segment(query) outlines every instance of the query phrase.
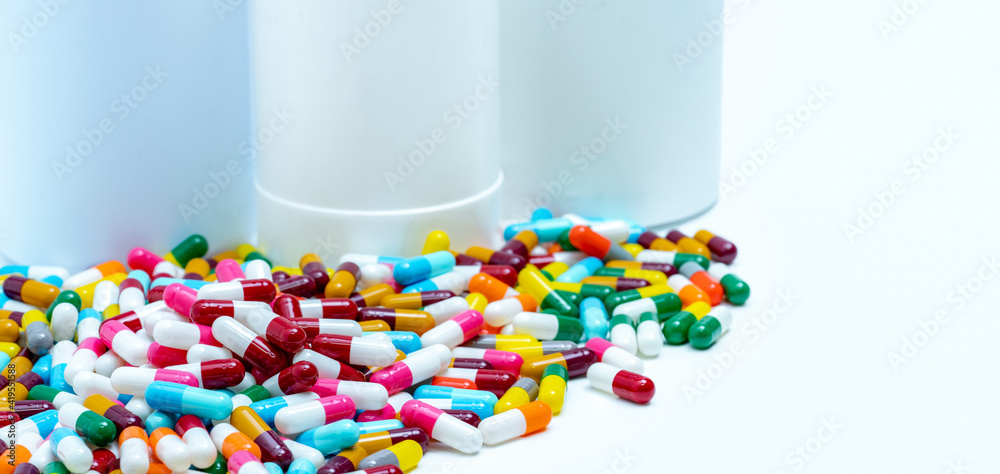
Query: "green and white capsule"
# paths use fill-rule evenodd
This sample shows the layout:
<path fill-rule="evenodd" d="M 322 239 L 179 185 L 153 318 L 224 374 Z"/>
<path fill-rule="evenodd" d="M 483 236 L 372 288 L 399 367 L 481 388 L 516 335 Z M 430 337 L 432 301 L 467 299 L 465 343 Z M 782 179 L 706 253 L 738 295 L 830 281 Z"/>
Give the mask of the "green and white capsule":
<path fill-rule="evenodd" d="M 668 263 L 674 265 L 677 269 L 684 263 L 690 261 L 694 261 L 706 269 L 709 269 L 710 260 L 702 255 L 696 254 L 684 253 L 672 251 L 648 250 L 644 250 L 635 255 L 635 261 L 639 262 L 662 263 Z"/>
<path fill-rule="evenodd" d="M 610 324 L 610 342 L 626 351 L 633 356 L 637 353 L 637 336 L 633 320 L 628 315 L 622 314 L 611 317 Z"/>
<path fill-rule="evenodd" d="M 583 333 L 583 327 L 579 318 L 532 312 L 520 312 L 514 318 L 512 324 L 514 333 L 533 336 L 540 341 L 552 340 L 579 341 Z"/>
<path fill-rule="evenodd" d="M 705 349 L 711 346 L 724 334 L 729 330 L 732 320 L 732 314 L 728 307 L 717 307 L 696 323 L 692 325 L 689 331 L 688 336 L 692 346 L 698 349 Z"/>
<path fill-rule="evenodd" d="M 624 303 L 617 305 L 612 313 L 612 316 L 622 315 L 626 315 L 631 319 L 633 323 L 637 323 L 641 315 L 645 313 L 653 313 L 659 316 L 661 321 L 681 310 L 682 304 L 680 297 L 675 293 L 669 292 L 650 297 Z"/>
<path fill-rule="evenodd" d="M 719 262 L 712 262 L 708 269 L 708 273 L 713 277 L 719 281 L 723 288 L 724 294 L 727 301 L 734 305 L 743 305 L 750 296 L 750 288 L 748 284 L 736 275 L 730 272 L 729 268 L 726 264 Z"/>
<path fill-rule="evenodd" d="M 636 329 L 637 342 L 638 352 L 642 355 L 648 357 L 656 357 L 662 350 L 664 341 L 658 317 L 653 313 L 643 313 L 639 319 L 639 323 Z"/>

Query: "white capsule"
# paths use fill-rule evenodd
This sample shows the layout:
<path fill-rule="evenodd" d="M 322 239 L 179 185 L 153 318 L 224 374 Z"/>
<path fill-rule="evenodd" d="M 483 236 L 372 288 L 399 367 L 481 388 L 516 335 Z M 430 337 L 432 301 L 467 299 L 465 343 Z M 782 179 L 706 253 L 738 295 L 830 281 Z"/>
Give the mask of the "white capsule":
<path fill-rule="evenodd" d="M 77 374 L 84 372 L 94 372 L 96 364 L 100 354 L 104 354 L 106 349 L 102 342 L 95 337 L 82 341 L 66 364 L 64 371 L 64 378 L 71 386 L 73 380 Z"/>
<path fill-rule="evenodd" d="M 136 395 L 125 405 L 125 408 L 140 418 L 144 421 L 154 410 L 145 402 L 144 396 Z"/>
<path fill-rule="evenodd" d="M 489 303 L 485 308 L 483 313 L 486 323 L 494 327 L 501 327 L 511 323 L 517 314 L 526 311 L 520 299 L 514 298 L 506 298 Z"/>
<path fill-rule="evenodd" d="M 144 474 L 148 472 L 150 463 L 149 446 L 147 442 L 140 438 L 130 438 L 120 445 L 119 467 L 123 474 Z"/>
<path fill-rule="evenodd" d="M 181 315 L 169 308 L 165 308 L 147 313 L 142 317 L 140 319 L 142 327 L 147 333 L 155 335 L 155 330 L 159 323 L 167 321 L 175 322 L 190 323 L 190 319 Z"/>
<path fill-rule="evenodd" d="M 521 312 L 514 316 L 513 321 L 513 329 L 515 334 L 530 335 L 541 341 L 544 340 L 555 340 L 559 331 L 559 321 L 557 316 L 548 313 L 526 312 Z"/>
<path fill-rule="evenodd" d="M 127 287 L 119 291 L 118 300 L 120 314 L 135 310 L 147 304 L 146 296 L 140 287 Z"/>
<path fill-rule="evenodd" d="M 118 298 L 119 294 L 118 285 L 114 282 L 109 280 L 105 280 L 98 283 L 94 290 L 92 298 L 92 308 L 102 313 L 110 306 L 118 303 Z"/>
<path fill-rule="evenodd" d="M 204 469 L 213 465 L 217 458 L 218 452 L 215 447 L 214 443 L 206 429 L 200 426 L 196 426 L 186 429 L 181 439 L 189 450 L 191 464 L 198 469 Z"/>
<path fill-rule="evenodd" d="M 265 279 L 272 282 L 272 270 L 270 266 L 266 261 L 260 259 L 256 259 L 246 263 L 246 267 L 243 269 L 246 279 Z"/>
<path fill-rule="evenodd" d="M 642 317 L 638 326 L 636 329 L 637 345 L 638 352 L 644 356 L 649 357 L 656 357 L 662 350 L 664 342 L 664 338 L 661 327 L 655 315 L 651 315 L 651 317 L 647 316 Z"/>
<path fill-rule="evenodd" d="M 84 372 L 76 375 L 74 380 L 72 386 L 77 395 L 84 399 L 95 394 L 100 394 L 112 400 L 117 400 L 121 394 L 112 388 L 111 379 L 95 373 L 88 373 Z"/>
<path fill-rule="evenodd" d="M 79 474 L 86 473 L 90 468 L 93 462 L 93 456 L 91 451 L 81 437 L 78 436 L 72 429 L 63 427 L 55 429 L 51 440 L 56 457 L 62 462 L 69 471 L 75 474 Z"/>
<path fill-rule="evenodd" d="M 173 472 L 186 471 L 191 465 L 191 454 L 183 440 L 175 434 L 165 434 L 156 442 L 154 451 L 157 457 Z"/>
<path fill-rule="evenodd" d="M 79 312 L 75 306 L 69 303 L 64 302 L 57 305 L 53 310 L 50 323 L 52 331 L 52 336 L 55 341 L 66 341 L 73 340 L 76 334 L 79 316 Z"/>
<path fill-rule="evenodd" d="M 187 350 L 197 344 L 211 344 L 216 342 L 212 334 L 211 327 L 194 324 L 189 322 L 169 321 L 162 321 L 158 323 L 153 331 L 153 337 L 156 342 L 163 346 L 176 349 Z"/>
<path fill-rule="evenodd" d="M 610 342 L 626 351 L 630 354 L 635 355 L 637 352 L 637 337 L 635 329 L 629 324 L 615 324 L 610 330 L 609 338 Z"/>
<path fill-rule="evenodd" d="M 97 358 L 94 368 L 94 372 L 105 377 L 110 377 L 117 368 L 128 365 L 126 361 L 113 352 L 109 351 Z"/>
<path fill-rule="evenodd" d="M 287 439 L 283 439 L 286 445 L 292 453 L 294 460 L 303 459 L 308 460 L 318 469 L 324 465 L 326 461 L 322 453 L 318 450 L 309 446 Z"/>
<path fill-rule="evenodd" d="M 637 300 L 624 303 L 617 306 L 615 308 L 612 312 L 612 317 L 623 314 L 629 316 L 633 323 L 634 324 L 638 322 L 640 315 L 647 313 L 657 314 L 657 309 L 655 303 L 651 298 L 648 297 Z"/>
<path fill-rule="evenodd" d="M 195 363 L 214 360 L 234 358 L 232 352 L 225 348 L 221 347 L 204 344 L 195 344 L 188 349 L 186 359 L 188 363 Z"/>
<path fill-rule="evenodd" d="M 424 307 L 423 310 L 428 313 L 434 318 L 435 324 L 439 325 L 451 319 L 462 312 L 469 310 L 470 306 L 468 302 L 465 298 L 459 296 L 455 296 Z"/>

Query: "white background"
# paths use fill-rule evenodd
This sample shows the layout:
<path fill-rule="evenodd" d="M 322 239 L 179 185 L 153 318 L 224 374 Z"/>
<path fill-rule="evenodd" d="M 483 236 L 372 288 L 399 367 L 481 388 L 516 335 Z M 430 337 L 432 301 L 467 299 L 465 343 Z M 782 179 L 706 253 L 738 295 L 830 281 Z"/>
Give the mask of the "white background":
<path fill-rule="evenodd" d="M 705 216 L 680 227 L 691 232 L 704 227 L 733 240 L 741 249 L 735 269 L 754 289 L 749 305 L 734 311 L 734 328 L 712 351 L 696 352 L 688 346 L 668 347 L 660 357 L 645 364 L 659 391 L 650 406 L 636 406 L 592 390 L 585 380 L 571 381 L 566 406 L 545 432 L 468 456 L 432 450 L 416 473 L 533 472 L 615 473 L 617 457 L 633 458 L 623 472 L 740 473 L 904 472 L 908 473 L 997 472 L 1000 467 L 996 333 L 1000 278 L 982 283 L 981 290 L 959 307 L 957 285 L 968 285 L 988 260 L 999 255 L 997 230 L 1000 111 L 1000 32 L 997 28 L 1000 2 L 927 0 L 898 30 L 883 36 L 879 26 L 903 0 L 852 0 L 846 1 L 756 0 L 728 3 L 734 14 L 725 36 L 723 182 L 732 184 L 732 172 L 748 160 L 747 150 L 774 138 L 779 150 Z M 813 89 L 824 87 L 834 94 L 790 139 L 776 129 L 777 122 L 806 102 Z M 906 190 L 859 235 L 850 240 L 843 226 L 858 223 L 859 210 L 878 202 L 875 193 L 889 190 L 898 179 Z M 950 128 L 959 138 L 916 179 L 904 167 L 933 144 L 939 129 Z M 746 327 L 775 305 L 780 291 L 795 299 L 759 336 Z M 705 393 L 689 402 L 682 389 L 710 371 L 714 377 Z M 931 337 L 916 333 L 941 309 L 949 319 Z M 902 353 L 904 337 L 923 345 L 895 368 L 888 355 Z M 744 348 L 727 369 L 711 368 L 735 343 Z M 834 435 L 817 439 L 825 420 L 840 426 Z"/>

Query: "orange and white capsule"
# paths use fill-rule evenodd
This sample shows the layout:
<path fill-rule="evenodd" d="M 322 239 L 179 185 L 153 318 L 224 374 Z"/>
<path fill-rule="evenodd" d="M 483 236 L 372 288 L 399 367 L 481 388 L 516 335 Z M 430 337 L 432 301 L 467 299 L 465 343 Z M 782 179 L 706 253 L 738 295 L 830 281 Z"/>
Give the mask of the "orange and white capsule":
<path fill-rule="evenodd" d="M 479 423 L 478 428 L 483 435 L 483 443 L 490 445 L 501 443 L 508 440 L 544 429 L 550 422 L 552 418 L 552 409 L 543 401 L 535 401 L 487 418 Z"/>

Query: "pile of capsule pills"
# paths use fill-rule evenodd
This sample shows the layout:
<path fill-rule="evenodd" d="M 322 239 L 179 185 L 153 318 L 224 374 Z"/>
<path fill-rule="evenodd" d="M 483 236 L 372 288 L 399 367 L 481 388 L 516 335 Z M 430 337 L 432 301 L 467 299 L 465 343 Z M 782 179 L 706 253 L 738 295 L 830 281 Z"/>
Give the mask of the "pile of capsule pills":
<path fill-rule="evenodd" d="M 500 250 L 474 247 L 455 253 L 445 232 L 430 233 L 420 256 L 409 258 L 346 253 L 332 270 L 316 254 L 303 255 L 297 268 L 275 266 L 250 244 L 208 257 L 208 242 L 194 234 L 163 256 L 143 248 L 132 249 L 125 264 L 110 260 L 72 275 L 60 267 L 10 266 L 0 268 L 0 360 L 7 367 L 2 419 L 9 450 L 0 473 L 166 473 L 170 472 L 335 474 L 344 473 L 393 474 L 412 471 L 430 447 L 470 453 L 544 429 L 562 408 L 568 380 L 584 376 L 593 388 L 641 405 L 650 401 L 656 392 L 639 356 L 656 357 L 665 343 L 708 349 L 728 330 L 732 317 L 728 305 L 742 305 L 749 296 L 749 286 L 727 269 L 738 251 L 730 241 L 702 229 L 691 237 L 675 230 L 662 237 L 625 220 L 588 220 L 572 214 L 557 218 L 540 209 L 530 221 L 508 226 Z"/>

